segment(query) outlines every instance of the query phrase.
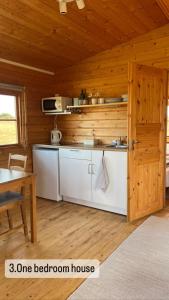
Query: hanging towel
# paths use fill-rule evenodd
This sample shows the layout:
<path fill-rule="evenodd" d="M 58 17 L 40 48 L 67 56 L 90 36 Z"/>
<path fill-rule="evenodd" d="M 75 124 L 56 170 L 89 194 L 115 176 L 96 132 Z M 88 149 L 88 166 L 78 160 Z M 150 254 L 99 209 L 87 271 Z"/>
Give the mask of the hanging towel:
<path fill-rule="evenodd" d="M 98 176 L 96 180 L 95 188 L 96 190 L 101 189 L 104 193 L 107 189 L 109 184 L 109 179 L 108 172 L 107 170 L 105 157 L 103 155 L 102 160 L 99 170 L 98 175 Z"/>

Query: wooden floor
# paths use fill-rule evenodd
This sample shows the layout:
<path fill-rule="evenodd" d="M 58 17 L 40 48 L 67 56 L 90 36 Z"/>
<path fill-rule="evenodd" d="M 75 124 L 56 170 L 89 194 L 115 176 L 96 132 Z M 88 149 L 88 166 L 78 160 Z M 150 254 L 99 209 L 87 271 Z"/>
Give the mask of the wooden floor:
<path fill-rule="evenodd" d="M 4 260 L 10 258 L 40 258 L 44 259 L 71 258 L 93 258 L 98 259 L 102 262 L 118 247 L 121 242 L 129 236 L 129 235 L 142 221 L 132 224 L 127 224 L 125 217 L 110 213 L 86 207 L 76 205 L 64 202 L 58 203 L 40 199 L 38 201 L 38 242 L 35 246 L 30 243 L 25 243 L 24 237 L 22 232 L 16 232 L 1 237 L 0 242 L 0 300 L 10 299 L 21 300 L 29 299 L 40 300 L 61 300 L 65 299 L 82 283 L 83 279 L 6 279 L 4 276 Z M 169 208 L 167 208 L 156 215 L 163 217 L 169 217 Z M 1 221 L 1 230 L 6 222 L 5 216 Z M 16 222 L 18 217 L 16 214 Z"/>

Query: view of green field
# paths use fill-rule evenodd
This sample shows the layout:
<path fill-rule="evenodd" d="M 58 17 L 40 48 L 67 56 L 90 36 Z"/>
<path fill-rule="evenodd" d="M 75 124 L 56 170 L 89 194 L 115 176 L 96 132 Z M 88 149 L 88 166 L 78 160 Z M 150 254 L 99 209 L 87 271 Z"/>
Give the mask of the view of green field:
<path fill-rule="evenodd" d="M 0 145 L 10 144 L 14 144 L 18 143 L 17 130 L 17 122 L 15 121 L 0 121 Z"/>
<path fill-rule="evenodd" d="M 169 137 L 169 104 L 167 107 L 167 137 Z"/>
<path fill-rule="evenodd" d="M 19 143 L 18 142 L 17 122 L 16 119 L 17 119 L 16 108 L 16 97 L 17 96 L 0 94 L 0 145 L 15 144 Z"/>

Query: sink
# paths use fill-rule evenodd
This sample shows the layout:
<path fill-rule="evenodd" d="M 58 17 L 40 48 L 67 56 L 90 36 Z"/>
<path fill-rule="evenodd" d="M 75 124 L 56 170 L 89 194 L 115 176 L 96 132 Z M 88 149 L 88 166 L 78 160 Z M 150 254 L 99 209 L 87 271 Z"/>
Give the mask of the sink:
<path fill-rule="evenodd" d="M 117 145 L 116 148 L 123 149 L 127 149 L 128 147 L 128 145 Z"/>

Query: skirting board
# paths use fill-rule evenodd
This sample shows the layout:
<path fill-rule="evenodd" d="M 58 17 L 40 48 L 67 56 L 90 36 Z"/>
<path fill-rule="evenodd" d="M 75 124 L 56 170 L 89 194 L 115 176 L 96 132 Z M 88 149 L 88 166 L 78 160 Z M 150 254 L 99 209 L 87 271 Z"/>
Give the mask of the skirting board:
<path fill-rule="evenodd" d="M 124 209 L 111 206 L 104 205 L 97 203 L 84 200 L 77 199 L 73 198 L 65 197 L 63 195 L 63 199 L 64 201 L 73 203 L 94 208 L 107 211 L 123 215 L 127 216 L 125 215 L 127 215 L 127 211 Z"/>

